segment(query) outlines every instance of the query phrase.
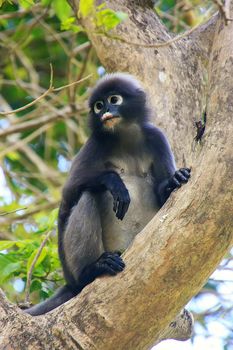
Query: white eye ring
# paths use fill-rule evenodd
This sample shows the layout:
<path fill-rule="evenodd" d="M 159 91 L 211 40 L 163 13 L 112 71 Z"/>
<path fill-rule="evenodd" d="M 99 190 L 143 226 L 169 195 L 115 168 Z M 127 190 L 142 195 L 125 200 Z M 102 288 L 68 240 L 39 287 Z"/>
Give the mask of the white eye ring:
<path fill-rule="evenodd" d="M 101 111 L 104 105 L 103 101 L 97 101 L 94 105 L 94 112 L 97 114 Z"/>
<path fill-rule="evenodd" d="M 108 102 L 113 105 L 121 105 L 123 102 L 123 97 L 120 95 L 112 95 L 108 97 Z"/>

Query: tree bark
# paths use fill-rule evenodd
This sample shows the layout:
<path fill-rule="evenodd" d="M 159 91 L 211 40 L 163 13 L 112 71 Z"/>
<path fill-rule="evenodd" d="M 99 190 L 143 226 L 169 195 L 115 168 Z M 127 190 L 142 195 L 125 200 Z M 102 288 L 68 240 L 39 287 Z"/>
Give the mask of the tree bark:
<path fill-rule="evenodd" d="M 126 270 L 115 277 L 106 277 L 99 279 L 84 289 L 80 295 L 47 315 L 34 318 L 24 314 L 16 307 L 9 304 L 4 297 L 0 294 L 0 325 L 2 330 L 0 338 L 1 348 L 6 349 L 127 349 L 148 349 L 163 338 L 176 337 L 176 324 L 183 320 L 185 324 L 190 323 L 190 316 L 183 314 L 168 326 L 182 308 L 201 288 L 233 243 L 233 223 L 232 210 L 233 188 L 232 176 L 233 170 L 233 126 L 232 122 L 233 104 L 232 94 L 233 88 L 233 22 L 226 26 L 220 17 L 214 16 L 208 23 L 198 28 L 189 36 L 164 47 L 152 48 L 138 47 L 93 34 L 88 18 L 83 23 L 96 49 L 101 61 L 109 71 L 127 71 L 134 74 L 143 81 L 149 93 L 154 117 L 153 122 L 165 130 L 175 151 L 178 162 L 192 167 L 192 178 L 189 184 L 173 194 L 166 204 L 136 238 L 124 255 Z M 128 13 L 128 20 L 116 28 L 116 33 L 131 42 L 153 43 L 170 40 L 171 36 L 160 22 L 147 1 L 107 1 L 107 7 L 123 11 Z M 205 105 L 207 106 L 207 121 L 206 134 L 201 144 L 194 147 L 195 130 L 193 122 L 200 119 Z M 78 1 L 70 1 L 77 14 Z"/>

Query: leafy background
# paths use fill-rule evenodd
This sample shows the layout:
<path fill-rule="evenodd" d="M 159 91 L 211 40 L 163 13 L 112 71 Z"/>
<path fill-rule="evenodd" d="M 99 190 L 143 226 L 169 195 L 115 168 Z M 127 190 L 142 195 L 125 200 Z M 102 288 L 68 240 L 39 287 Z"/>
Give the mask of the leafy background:
<path fill-rule="evenodd" d="M 87 118 L 87 100 L 90 89 L 98 78 L 105 72 L 82 26 L 75 20 L 71 9 L 65 0 L 45 0 L 39 1 L 21 0 L 19 1 L 0 1 L 0 85 L 1 89 L 0 102 L 0 187 L 0 284 L 10 300 L 19 304 L 36 303 L 50 296 L 63 282 L 60 263 L 57 254 L 56 220 L 61 191 L 72 159 L 88 137 Z M 188 307 L 194 312 L 197 321 L 193 341 L 194 347 L 199 336 L 216 338 L 214 349 L 233 349 L 232 309 L 233 273 L 232 254 L 230 253 L 199 294 L 192 301 Z M 209 18 L 217 9 L 212 1 L 162 0 L 155 2 L 155 10 L 170 30 L 176 33 L 186 30 Z M 93 0 L 81 0 L 79 17 L 92 16 L 93 28 L 103 34 L 110 32 L 123 20 L 127 21 L 127 17 L 124 13 L 112 11 L 105 6 L 95 7 Z M 37 103 L 18 111 L 18 109 L 34 101 L 38 99 Z M 57 91 L 53 88 L 64 87 Z M 5 113 L 14 110 L 10 115 Z"/>

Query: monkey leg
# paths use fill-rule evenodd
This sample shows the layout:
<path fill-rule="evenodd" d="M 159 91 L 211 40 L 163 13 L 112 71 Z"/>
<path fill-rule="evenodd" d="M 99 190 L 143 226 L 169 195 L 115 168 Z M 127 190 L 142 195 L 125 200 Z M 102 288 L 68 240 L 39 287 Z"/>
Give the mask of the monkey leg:
<path fill-rule="evenodd" d="M 106 274 L 114 275 L 118 272 L 122 271 L 125 265 L 121 258 L 117 252 L 104 252 L 104 248 L 102 238 L 102 230 L 100 217 L 97 202 L 95 196 L 88 192 L 84 192 L 76 206 L 73 208 L 66 227 L 63 245 L 64 249 L 65 265 L 64 271 L 68 284 L 73 286 L 78 291 L 84 288 L 88 284 L 92 282 L 95 278 L 101 275 Z"/>

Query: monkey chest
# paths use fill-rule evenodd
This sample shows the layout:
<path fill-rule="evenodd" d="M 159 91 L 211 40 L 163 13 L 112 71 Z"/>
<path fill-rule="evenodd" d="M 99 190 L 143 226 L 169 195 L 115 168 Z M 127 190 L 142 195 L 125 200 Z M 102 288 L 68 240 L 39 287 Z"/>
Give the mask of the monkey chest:
<path fill-rule="evenodd" d="M 129 192 L 130 198 L 131 199 L 129 208 L 122 221 L 116 218 L 113 208 L 113 199 L 110 193 L 106 192 L 102 194 L 99 199 L 99 203 L 101 216 L 101 222 L 103 234 L 103 241 L 105 249 L 110 251 L 117 250 L 124 251 L 129 245 L 138 232 L 139 233 L 152 218 L 158 210 L 158 206 L 154 192 L 153 185 L 153 180 L 151 172 L 151 164 L 149 159 L 144 160 L 144 162 L 136 160 L 136 161 L 128 159 L 128 161 L 114 162 L 114 169 L 120 176 Z"/>

